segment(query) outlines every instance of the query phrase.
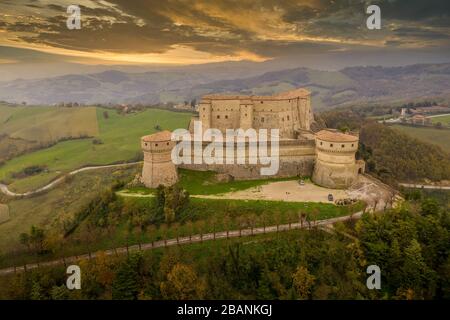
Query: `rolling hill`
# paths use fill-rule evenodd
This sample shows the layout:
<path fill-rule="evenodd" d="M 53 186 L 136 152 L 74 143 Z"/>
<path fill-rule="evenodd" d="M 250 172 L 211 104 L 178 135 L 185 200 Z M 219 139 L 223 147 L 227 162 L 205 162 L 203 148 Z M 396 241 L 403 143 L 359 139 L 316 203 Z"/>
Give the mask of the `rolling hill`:
<path fill-rule="evenodd" d="M 71 75 L 35 80 L 18 80 L 0 83 L 0 100 L 19 103 L 23 101 L 29 104 L 53 104 L 63 102 L 78 102 L 87 104 L 98 103 L 132 103 L 155 104 L 167 102 L 180 102 L 200 97 L 205 94 L 216 92 L 251 94 L 271 94 L 297 87 L 305 87 L 312 91 L 314 109 L 319 110 L 349 104 L 364 104 L 378 102 L 399 102 L 417 99 L 435 99 L 447 102 L 450 100 L 450 63 L 442 64 L 423 64 L 400 67 L 350 67 L 337 71 L 327 71 L 304 68 L 297 68 L 267 72 L 262 74 L 250 74 L 246 77 L 241 74 L 224 72 L 220 69 L 216 73 L 198 68 L 190 70 L 129 73 L 112 70 L 93 74 Z"/>

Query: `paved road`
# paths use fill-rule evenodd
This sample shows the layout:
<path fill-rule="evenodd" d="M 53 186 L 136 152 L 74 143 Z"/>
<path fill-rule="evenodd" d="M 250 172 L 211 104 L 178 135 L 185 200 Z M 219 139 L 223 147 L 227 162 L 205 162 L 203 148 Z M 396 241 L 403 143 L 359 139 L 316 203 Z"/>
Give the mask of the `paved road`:
<path fill-rule="evenodd" d="M 431 185 L 413 184 L 403 183 L 399 183 L 399 185 L 404 187 L 411 188 L 435 189 L 438 190 L 450 190 L 450 186 L 441 186 Z"/>
<path fill-rule="evenodd" d="M 9 190 L 7 185 L 4 184 L 0 184 L 0 191 L 9 196 L 16 197 L 28 196 L 48 190 L 60 183 L 64 180 L 65 176 L 63 176 L 51 182 L 45 186 L 32 191 L 27 192 L 23 193 L 16 193 Z M 142 162 L 132 162 L 130 163 L 116 164 L 112 165 L 94 166 L 85 167 L 69 172 L 68 175 L 74 175 L 81 172 L 100 169 L 118 167 L 122 167 L 134 165 L 141 163 Z"/>
<path fill-rule="evenodd" d="M 151 243 L 147 243 L 139 245 L 135 245 L 128 247 L 121 247 L 107 250 L 101 252 L 107 255 L 122 254 L 141 250 L 144 251 L 170 246 L 194 243 L 219 239 L 242 237 L 268 233 L 273 233 L 281 231 L 286 231 L 294 229 L 308 228 L 308 223 L 302 223 L 304 224 L 298 223 L 287 224 L 276 226 L 269 226 L 250 229 L 235 230 L 212 233 L 207 233 L 202 235 L 198 234 L 185 237 L 181 237 L 177 239 L 171 239 L 158 241 Z M 77 256 L 73 256 L 62 259 L 63 258 L 50 261 L 38 263 L 28 264 L 24 266 L 0 269 L 0 276 L 33 269 L 40 267 L 44 267 L 76 263 L 81 260 L 85 260 L 94 258 L 98 255 L 95 253 L 90 254 L 84 254 Z M 323 227 L 328 226 L 340 221 L 344 221 L 353 218 L 360 218 L 362 214 L 362 210 L 352 215 L 316 221 L 314 225 L 318 227 Z"/>

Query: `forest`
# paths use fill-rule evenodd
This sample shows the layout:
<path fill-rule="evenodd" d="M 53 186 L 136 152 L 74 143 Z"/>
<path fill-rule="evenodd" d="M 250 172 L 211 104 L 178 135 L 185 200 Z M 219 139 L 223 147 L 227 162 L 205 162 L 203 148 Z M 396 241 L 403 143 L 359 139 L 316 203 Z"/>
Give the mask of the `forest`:
<path fill-rule="evenodd" d="M 200 243 L 126 255 L 108 256 L 100 254 L 93 260 L 80 262 L 82 273 L 82 290 L 69 291 L 65 286 L 65 267 L 43 268 L 0 278 L 0 299 L 232 299 L 450 299 L 450 261 L 448 244 L 450 240 L 450 218 L 448 205 L 420 192 L 406 194 L 407 201 L 397 208 L 377 213 L 365 213 L 361 219 L 335 225 L 334 230 L 323 230 L 313 226 L 308 230 L 296 230 L 275 234 Z M 366 286 L 366 267 L 375 264 L 381 268 L 381 290 L 369 290 Z"/>
<path fill-rule="evenodd" d="M 360 136 L 360 143 L 357 157 L 366 161 L 366 172 L 379 178 L 383 181 L 394 186 L 399 182 L 418 181 L 428 179 L 435 181 L 446 180 L 450 179 L 450 155 L 439 147 L 419 140 L 397 131 L 387 126 L 372 120 L 368 119 L 351 109 L 343 109 L 320 114 L 317 118 L 319 125 L 333 128 L 337 128 L 342 131 L 358 131 Z"/>

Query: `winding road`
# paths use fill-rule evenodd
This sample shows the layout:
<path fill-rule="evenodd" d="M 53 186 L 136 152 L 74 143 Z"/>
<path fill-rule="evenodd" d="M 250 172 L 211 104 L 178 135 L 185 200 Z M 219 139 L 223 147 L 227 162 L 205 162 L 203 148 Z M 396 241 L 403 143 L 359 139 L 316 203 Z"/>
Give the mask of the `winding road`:
<path fill-rule="evenodd" d="M 60 183 L 64 180 L 66 176 L 62 176 L 42 187 L 35 190 L 22 193 L 16 193 L 9 190 L 7 185 L 0 183 L 0 191 L 5 194 L 9 196 L 16 197 L 23 197 L 28 196 L 42 192 L 50 189 Z M 137 161 L 139 162 L 134 162 L 118 164 L 98 166 L 90 166 L 77 169 L 68 173 L 67 175 L 74 175 L 81 172 L 99 169 L 119 167 L 123 167 L 130 166 L 142 163 L 142 161 Z"/>

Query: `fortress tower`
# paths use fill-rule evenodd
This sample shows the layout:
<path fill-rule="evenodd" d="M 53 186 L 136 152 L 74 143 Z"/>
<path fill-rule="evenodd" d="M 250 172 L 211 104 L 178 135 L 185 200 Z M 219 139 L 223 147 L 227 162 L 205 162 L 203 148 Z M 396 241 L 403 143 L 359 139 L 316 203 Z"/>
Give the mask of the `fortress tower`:
<path fill-rule="evenodd" d="M 141 138 L 141 144 L 144 154 L 144 161 L 141 180 L 145 185 L 146 187 L 155 188 L 161 185 L 170 186 L 177 182 L 178 178 L 177 171 L 175 166 L 171 159 L 171 152 L 176 143 L 177 142 L 171 141 L 171 131 L 162 131 L 154 134 L 145 136 Z"/>
<path fill-rule="evenodd" d="M 328 130 L 322 130 L 316 134 L 316 161 L 312 178 L 315 183 L 324 187 L 340 189 L 348 187 L 356 181 L 358 173 L 364 173 L 364 161 L 359 160 L 355 160 L 355 154 L 358 148 L 358 142 L 359 138 L 356 136 Z"/>

